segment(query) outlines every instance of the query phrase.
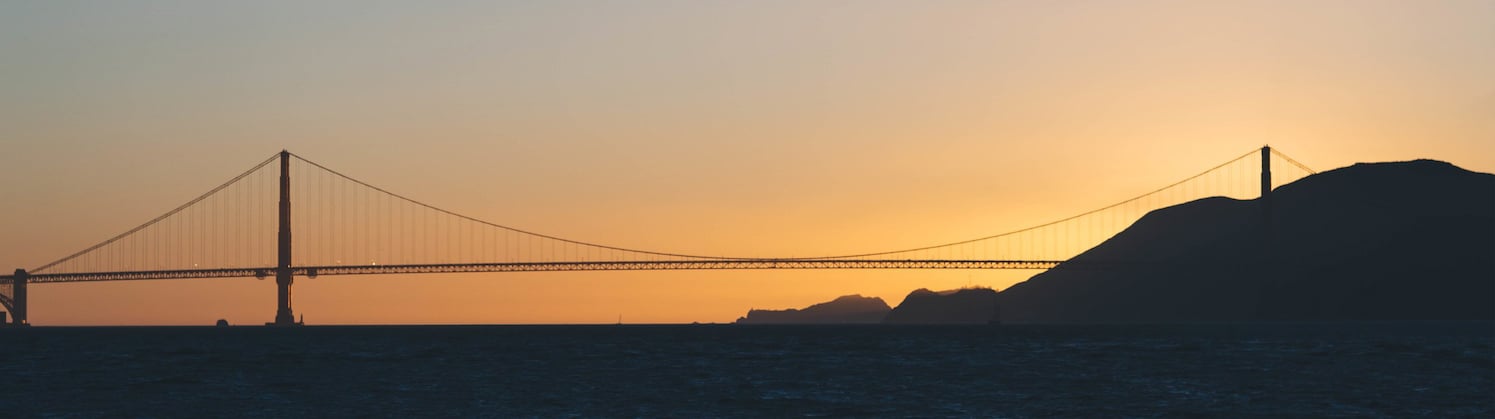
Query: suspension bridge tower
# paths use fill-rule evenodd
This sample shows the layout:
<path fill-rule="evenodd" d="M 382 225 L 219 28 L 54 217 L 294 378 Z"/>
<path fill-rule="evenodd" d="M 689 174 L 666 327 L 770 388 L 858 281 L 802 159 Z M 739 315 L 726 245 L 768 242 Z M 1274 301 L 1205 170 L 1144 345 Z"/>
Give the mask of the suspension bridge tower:
<path fill-rule="evenodd" d="M 1263 215 L 1264 227 L 1270 232 L 1271 220 L 1271 197 L 1272 185 L 1271 162 L 1271 150 L 1270 146 L 1263 146 L 1261 149 L 1261 174 L 1260 197 Z"/>
<path fill-rule="evenodd" d="M 1276 263 L 1273 246 L 1274 235 L 1271 194 L 1272 190 L 1271 157 L 1271 148 L 1264 145 L 1261 149 L 1261 172 L 1259 204 L 1261 208 L 1260 247 L 1260 255 L 1255 300 L 1255 319 L 1260 320 L 1266 319 L 1272 316 L 1271 311 L 1267 305 L 1267 296 L 1275 292 L 1277 285 L 1273 279 L 1276 272 Z"/>
<path fill-rule="evenodd" d="M 292 267 L 292 247 L 290 187 L 290 153 L 284 149 L 280 154 L 280 166 L 278 250 L 277 265 L 275 271 L 277 290 L 277 311 L 275 321 L 266 325 L 281 326 L 297 326 L 301 324 L 295 321 L 291 305 L 291 289 L 294 279 Z"/>

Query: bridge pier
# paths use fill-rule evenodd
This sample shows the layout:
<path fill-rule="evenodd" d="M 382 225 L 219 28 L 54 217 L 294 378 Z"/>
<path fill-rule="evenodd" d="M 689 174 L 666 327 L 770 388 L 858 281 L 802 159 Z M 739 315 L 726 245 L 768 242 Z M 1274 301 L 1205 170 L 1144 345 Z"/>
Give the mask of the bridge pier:
<path fill-rule="evenodd" d="M 276 317 L 274 322 L 269 324 L 276 326 L 296 326 L 301 324 L 296 323 L 291 306 L 291 286 L 293 282 L 293 276 L 288 269 L 277 269 L 276 280 L 277 285 L 278 305 Z"/>
<path fill-rule="evenodd" d="M 294 281 L 292 268 L 292 250 L 290 186 L 290 153 L 284 149 L 280 155 L 280 164 L 281 168 L 280 181 L 278 247 L 278 260 L 276 272 L 276 277 L 278 300 L 275 321 L 266 325 L 281 326 L 300 326 L 295 320 L 291 306 L 291 287 Z"/>
<path fill-rule="evenodd" d="M 24 269 L 16 269 L 13 277 L 12 292 L 12 311 L 11 316 L 13 320 L 9 325 L 21 327 L 29 326 L 27 311 L 28 301 L 27 283 L 29 278 L 29 273 Z"/>

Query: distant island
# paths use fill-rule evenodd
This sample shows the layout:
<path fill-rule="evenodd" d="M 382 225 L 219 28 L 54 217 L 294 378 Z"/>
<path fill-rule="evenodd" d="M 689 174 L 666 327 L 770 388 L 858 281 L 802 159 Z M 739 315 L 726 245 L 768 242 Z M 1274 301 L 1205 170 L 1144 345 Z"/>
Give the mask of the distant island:
<path fill-rule="evenodd" d="M 855 324 L 878 323 L 892 310 L 880 297 L 863 297 L 859 295 L 849 295 L 839 297 L 829 302 L 816 304 L 802 309 L 770 310 L 750 310 L 746 316 L 738 319 L 736 324 Z"/>
<path fill-rule="evenodd" d="M 997 292 L 988 288 L 967 288 L 938 292 L 920 288 L 912 292 L 894 309 L 886 317 L 882 322 L 888 324 L 987 324 L 997 320 Z"/>
<path fill-rule="evenodd" d="M 890 308 L 881 298 L 852 295 L 839 297 L 829 302 L 812 305 L 803 309 L 767 310 L 750 310 L 747 316 L 737 319 L 736 324 L 973 324 L 984 324 L 993 320 L 996 313 L 996 292 L 986 288 L 968 288 L 938 292 L 922 289 L 912 292 L 895 308 Z"/>
<path fill-rule="evenodd" d="M 936 292 L 919 288 L 895 308 L 864 312 L 857 323 L 922 324 L 1003 323 L 1157 323 L 1319 321 L 1495 321 L 1495 175 L 1472 172 L 1442 161 L 1418 160 L 1405 162 L 1359 164 L 1314 175 L 1276 189 L 1267 201 L 1208 198 L 1153 211 L 1115 236 L 1060 265 L 1002 291 L 970 289 Z M 866 297 L 848 296 L 801 310 L 754 310 L 737 323 L 809 323 L 834 318 L 823 314 Z"/>

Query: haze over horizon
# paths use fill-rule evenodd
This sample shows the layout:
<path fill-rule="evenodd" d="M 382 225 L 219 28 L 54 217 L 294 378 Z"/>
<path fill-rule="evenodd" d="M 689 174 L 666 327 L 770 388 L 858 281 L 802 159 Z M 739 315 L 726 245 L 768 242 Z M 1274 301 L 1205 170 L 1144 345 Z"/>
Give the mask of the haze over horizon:
<path fill-rule="evenodd" d="M 1268 143 L 1321 172 L 1359 162 L 1436 158 L 1482 173 L 1495 169 L 1495 2 L 1096 2 L 1090 3 L 888 2 L 280 2 L 0 2 L 0 150 L 9 160 L 0 185 L 0 266 L 32 268 L 124 231 L 181 204 L 283 148 L 378 186 L 478 218 L 557 236 L 626 247 L 705 254 L 819 255 L 914 247 L 984 236 L 1059 219 L 1150 191 Z M 297 279 L 295 308 L 311 323 L 592 323 L 729 322 L 752 308 L 802 307 L 849 293 L 880 297 L 892 305 L 916 288 L 949 289 L 971 284 L 1005 288 L 1032 275 L 1032 271 L 817 270 L 439 274 Z M 261 323 L 274 317 L 274 281 L 214 279 L 61 284 L 32 287 L 31 322 L 44 325 Z"/>

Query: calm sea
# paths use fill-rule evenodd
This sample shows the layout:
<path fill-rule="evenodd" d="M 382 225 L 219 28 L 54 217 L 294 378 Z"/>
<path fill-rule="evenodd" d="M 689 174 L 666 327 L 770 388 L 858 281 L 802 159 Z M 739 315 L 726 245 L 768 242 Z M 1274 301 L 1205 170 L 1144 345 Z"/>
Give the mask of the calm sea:
<path fill-rule="evenodd" d="M 941 417 L 1296 416 L 1397 417 L 1495 417 L 1495 324 L 1451 324 L 1295 325 L 891 327 L 887 326 L 513 326 L 307 327 L 295 329 L 186 327 L 42 328 L 0 331 L 0 417 L 71 416 L 166 417 L 322 417 L 418 415 L 448 417 L 778 417 L 801 416 Z"/>

